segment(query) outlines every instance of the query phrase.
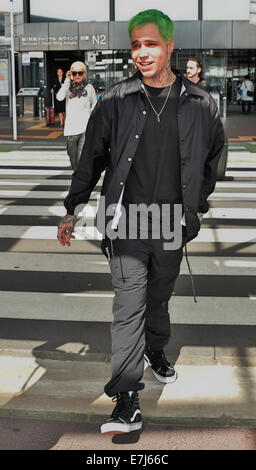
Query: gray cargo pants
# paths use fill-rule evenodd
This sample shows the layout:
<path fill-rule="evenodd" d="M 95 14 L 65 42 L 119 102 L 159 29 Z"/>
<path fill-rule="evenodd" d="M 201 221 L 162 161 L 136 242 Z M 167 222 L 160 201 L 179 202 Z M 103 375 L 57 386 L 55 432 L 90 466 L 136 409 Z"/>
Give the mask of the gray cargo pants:
<path fill-rule="evenodd" d="M 163 250 L 163 242 L 159 240 L 114 240 L 104 239 L 102 243 L 102 251 L 108 257 L 112 276 L 112 283 L 115 294 L 113 305 L 113 312 L 114 318 L 111 328 L 112 350 L 112 377 L 105 387 L 105 393 L 111 397 L 117 393 L 132 390 L 139 390 L 144 388 L 144 384 L 139 382 L 142 378 L 144 369 L 144 355 L 145 345 L 149 346 L 156 350 L 162 349 L 168 344 L 170 336 L 170 321 L 168 309 L 168 302 L 171 296 L 176 279 L 179 273 L 183 254 L 182 247 L 178 250 Z"/>
<path fill-rule="evenodd" d="M 77 135 L 66 136 L 66 147 L 68 155 L 70 159 L 71 165 L 74 172 L 78 167 L 78 166 L 82 151 L 85 140 L 85 132 L 82 133 Z"/>

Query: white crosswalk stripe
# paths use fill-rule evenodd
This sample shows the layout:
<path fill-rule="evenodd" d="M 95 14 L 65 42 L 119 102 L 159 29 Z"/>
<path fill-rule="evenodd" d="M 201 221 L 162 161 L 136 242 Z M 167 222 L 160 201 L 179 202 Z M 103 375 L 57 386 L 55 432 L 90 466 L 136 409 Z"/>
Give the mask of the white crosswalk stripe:
<path fill-rule="evenodd" d="M 0 190 L 0 198 L 7 198 L 22 199 L 26 198 L 31 199 L 65 199 L 68 193 L 68 191 L 42 191 L 22 190 Z M 95 199 L 99 199 L 99 193 L 98 193 L 94 191 L 91 194 L 91 200 Z"/>
<path fill-rule="evenodd" d="M 15 175 L 16 176 L 26 176 L 24 175 L 31 176 L 41 176 L 39 175 L 48 176 L 60 176 L 58 175 L 66 176 L 70 176 L 74 173 L 73 172 L 72 170 L 44 170 L 20 169 L 14 169 L 10 168 L 6 169 L 0 168 L 0 175 L 4 175 L 11 176 Z"/>
<path fill-rule="evenodd" d="M 201 243 L 216 242 L 220 243 L 224 242 L 239 243 L 256 243 L 256 229 L 206 229 L 202 228 L 199 233 L 199 235 L 190 243 Z M 0 238 L 15 238 L 52 240 L 56 240 L 56 227 L 38 226 L 29 227 L 25 226 L 6 225 L 6 226 L 0 228 Z M 95 227 L 81 227 L 77 226 L 75 230 L 75 235 L 77 239 L 84 240 L 95 240 L 95 235 L 97 240 L 101 240 L 102 237 Z"/>
<path fill-rule="evenodd" d="M 2 221 L 0 225 L 0 260 L 2 279 L 0 290 L 1 299 L 0 314 L 2 318 L 27 318 L 32 319 L 111 322 L 113 295 L 108 264 L 100 250 L 101 235 L 90 227 L 77 226 L 76 239 L 69 248 L 59 246 L 56 237 L 58 219 L 66 213 L 63 203 L 71 181 L 72 173 L 65 151 L 50 149 L 46 152 L 29 149 L 0 154 L 0 213 Z M 205 310 L 204 317 L 205 324 L 219 323 L 228 324 L 237 324 L 241 311 L 244 311 L 244 321 L 251 325 L 256 325 L 255 309 L 256 293 L 253 281 L 256 267 L 256 159 L 254 154 L 236 147 L 238 151 L 230 152 L 225 181 L 217 182 L 215 191 L 210 198 L 210 211 L 205 215 L 199 236 L 188 245 L 192 268 L 199 288 L 197 305 L 193 304 L 186 263 L 182 261 L 181 272 L 171 303 L 173 323 L 197 323 L 202 320 L 202 310 Z M 87 208 L 88 221 L 94 218 L 100 191 L 94 189 Z M 212 306 L 212 314 L 208 315 L 210 301 Z"/>
<path fill-rule="evenodd" d="M 3 179 L 5 180 L 0 180 L 0 185 L 17 186 L 29 186 L 34 187 L 39 185 L 44 186 L 69 186 L 70 184 L 70 180 L 64 180 L 66 179 L 58 180 L 52 180 L 42 179 L 27 181 L 29 180 L 18 180 L 18 181 L 14 179 L 13 180 L 9 179 Z"/>
<path fill-rule="evenodd" d="M 204 219 L 218 218 L 237 219 L 247 219 L 251 220 L 256 218 L 256 208 L 230 208 L 225 207 L 221 208 L 210 208 L 207 214 L 204 215 Z"/>

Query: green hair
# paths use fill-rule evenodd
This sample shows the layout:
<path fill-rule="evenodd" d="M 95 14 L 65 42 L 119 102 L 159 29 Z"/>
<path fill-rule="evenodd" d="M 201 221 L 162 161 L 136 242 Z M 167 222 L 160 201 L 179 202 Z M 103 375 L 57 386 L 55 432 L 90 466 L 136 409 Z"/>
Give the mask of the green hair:
<path fill-rule="evenodd" d="M 128 24 L 128 32 L 130 39 L 133 28 L 139 28 L 144 26 L 149 23 L 155 23 L 159 30 L 161 36 L 166 43 L 173 37 L 174 33 L 174 25 L 171 19 L 161 11 L 156 9 L 150 9 L 139 12 L 136 16 L 132 17 Z"/>

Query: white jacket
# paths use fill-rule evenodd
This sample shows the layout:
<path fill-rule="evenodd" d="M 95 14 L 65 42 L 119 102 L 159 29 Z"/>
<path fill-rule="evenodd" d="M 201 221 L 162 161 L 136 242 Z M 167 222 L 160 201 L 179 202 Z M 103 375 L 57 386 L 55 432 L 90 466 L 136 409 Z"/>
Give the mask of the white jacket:
<path fill-rule="evenodd" d="M 85 131 L 86 129 L 90 114 L 97 102 L 97 99 L 94 87 L 90 84 L 87 84 L 86 88 L 87 92 L 87 96 L 77 97 L 71 99 L 69 98 L 70 90 L 70 79 L 66 78 L 56 96 L 59 101 L 66 99 L 66 117 L 64 129 L 64 136 L 75 135 L 79 134 Z"/>
<path fill-rule="evenodd" d="M 242 93 L 242 100 L 247 101 L 253 101 L 254 97 L 253 96 L 251 97 L 247 95 L 247 91 L 251 91 L 254 92 L 254 86 L 252 81 L 250 80 L 244 80 L 241 87 Z"/>

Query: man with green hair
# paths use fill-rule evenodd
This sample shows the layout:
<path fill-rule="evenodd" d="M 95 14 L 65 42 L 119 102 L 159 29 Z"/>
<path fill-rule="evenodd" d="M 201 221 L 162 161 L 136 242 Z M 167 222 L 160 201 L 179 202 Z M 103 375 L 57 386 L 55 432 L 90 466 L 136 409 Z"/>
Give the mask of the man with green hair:
<path fill-rule="evenodd" d="M 131 43 L 131 54 L 138 71 L 130 78 L 114 85 L 101 96 L 89 119 L 85 139 L 85 143 L 78 168 L 73 176 L 70 191 L 64 203 L 68 213 L 60 222 L 58 228 L 58 240 L 64 246 L 70 244 L 76 221 L 75 209 L 78 204 L 87 202 L 104 169 L 105 175 L 101 193 L 101 201 L 98 213 L 98 222 L 104 220 L 102 249 L 109 262 L 115 294 L 113 305 L 114 318 L 111 329 L 112 349 L 112 377 L 105 387 L 105 393 L 116 402 L 112 415 L 101 427 L 101 432 L 113 434 L 141 429 L 142 421 L 138 392 L 145 387 L 141 381 L 144 370 L 144 358 L 151 368 L 156 379 L 163 383 L 171 383 L 177 379 L 176 371 L 166 358 L 164 350 L 170 339 L 170 322 L 168 305 L 180 268 L 183 246 L 198 235 L 200 228 L 200 213 L 206 213 L 209 207 L 207 199 L 215 187 L 217 166 L 224 144 L 224 132 L 216 103 L 207 92 L 180 75 L 174 73 L 171 68 L 171 55 L 173 51 L 173 24 L 169 17 L 157 10 L 145 10 L 132 18 L 128 27 Z M 176 207 L 181 208 L 177 226 L 183 229 L 178 243 L 166 244 L 165 226 L 176 228 Z M 168 207 L 168 214 L 162 210 L 158 222 L 162 229 L 160 236 L 154 237 L 155 222 L 149 210 L 152 206 L 163 209 Z M 148 233 L 146 238 L 143 226 L 136 225 L 138 218 L 131 215 L 133 206 L 142 206 L 139 216 L 147 222 Z M 126 237 L 117 235 L 125 219 Z M 129 212 L 129 218 L 123 218 Z"/>

